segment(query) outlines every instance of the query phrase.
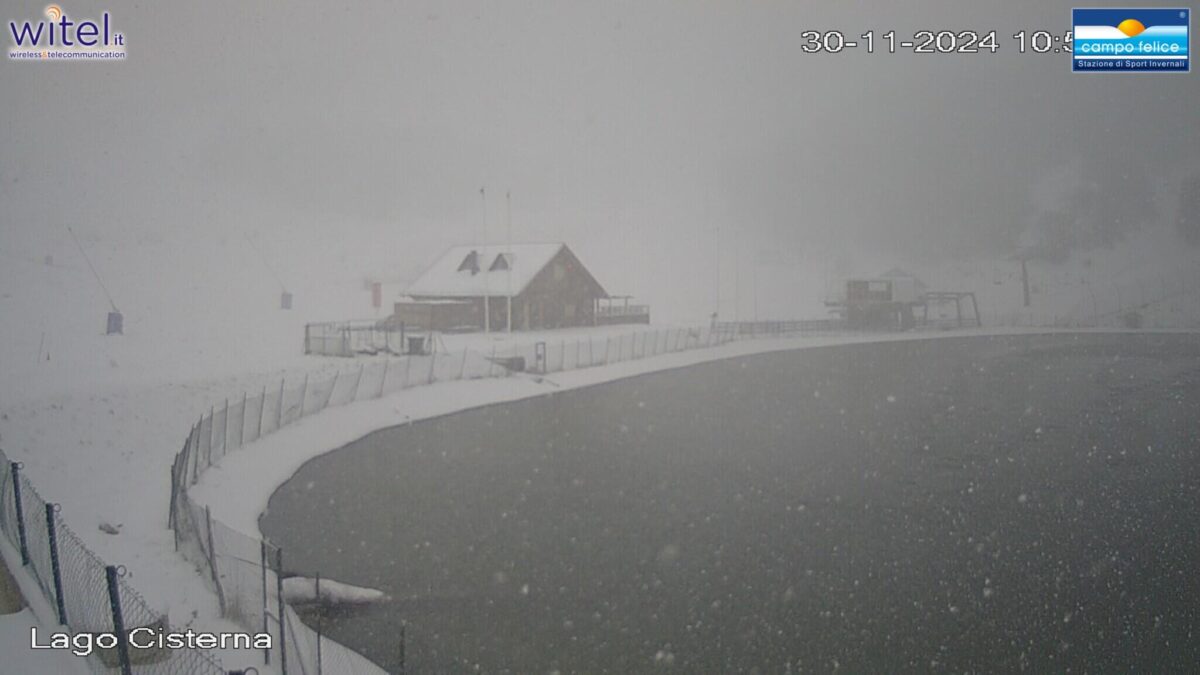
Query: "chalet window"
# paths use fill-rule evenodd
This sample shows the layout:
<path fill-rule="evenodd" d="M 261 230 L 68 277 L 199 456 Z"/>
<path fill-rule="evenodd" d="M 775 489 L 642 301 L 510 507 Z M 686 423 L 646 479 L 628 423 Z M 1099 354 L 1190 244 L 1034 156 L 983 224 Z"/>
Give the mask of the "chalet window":
<path fill-rule="evenodd" d="M 496 258 L 491 266 L 490 265 L 489 271 L 502 271 L 510 269 L 509 260 L 508 261 L 509 254 L 499 254 Z"/>
<path fill-rule="evenodd" d="M 463 260 L 457 271 L 469 271 L 473 274 L 479 273 L 478 255 L 476 251 L 471 251 Z"/>

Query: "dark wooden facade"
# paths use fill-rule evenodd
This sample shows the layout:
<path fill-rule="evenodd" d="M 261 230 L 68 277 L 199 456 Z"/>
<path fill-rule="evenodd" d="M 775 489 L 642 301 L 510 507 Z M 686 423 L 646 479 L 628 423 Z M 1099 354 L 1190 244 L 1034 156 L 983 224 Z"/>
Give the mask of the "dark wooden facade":
<path fill-rule="evenodd" d="M 563 245 L 559 250 L 512 299 L 513 330 L 533 330 L 595 325 L 597 300 L 608 297 L 604 289 L 567 246 Z M 452 297 L 414 294 L 411 302 L 396 303 L 397 316 L 432 316 L 437 324 L 426 327 L 436 330 L 462 329 L 465 320 L 477 327 L 483 327 L 485 312 L 490 319 L 490 329 L 494 331 L 507 330 L 507 295 L 488 295 L 486 313 L 484 297 Z M 451 300 L 459 301 L 453 311 L 437 310 L 425 311 L 418 305 L 442 303 Z M 456 325 L 439 325 L 448 321 Z"/>

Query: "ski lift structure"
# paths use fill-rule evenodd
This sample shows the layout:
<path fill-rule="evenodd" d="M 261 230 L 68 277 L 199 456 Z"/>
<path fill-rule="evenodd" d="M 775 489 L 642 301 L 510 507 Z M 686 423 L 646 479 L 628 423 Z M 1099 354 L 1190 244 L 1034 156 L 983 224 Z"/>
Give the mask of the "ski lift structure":
<path fill-rule="evenodd" d="M 105 335 L 123 335 L 123 315 L 117 307 L 112 296 L 72 228 L 69 226 L 66 228 L 92 273 L 98 285 L 104 293 L 110 304 L 110 310 L 107 314 Z M 51 256 L 46 256 L 45 263 L 50 266 L 53 261 Z"/>

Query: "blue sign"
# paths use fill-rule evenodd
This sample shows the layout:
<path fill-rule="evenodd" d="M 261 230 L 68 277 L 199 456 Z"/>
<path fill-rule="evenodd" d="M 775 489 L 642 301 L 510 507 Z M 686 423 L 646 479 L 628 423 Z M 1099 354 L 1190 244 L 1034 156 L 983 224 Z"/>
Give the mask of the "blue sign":
<path fill-rule="evenodd" d="M 1073 70 L 1077 72 L 1188 72 L 1190 68 L 1189 53 L 1190 9 L 1104 8 L 1080 9 L 1073 9 Z"/>

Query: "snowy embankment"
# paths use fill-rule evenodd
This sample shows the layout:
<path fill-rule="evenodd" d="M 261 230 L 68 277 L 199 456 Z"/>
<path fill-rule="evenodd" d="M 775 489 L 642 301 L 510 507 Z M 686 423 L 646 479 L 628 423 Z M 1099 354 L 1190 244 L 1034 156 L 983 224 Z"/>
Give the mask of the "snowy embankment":
<path fill-rule="evenodd" d="M 380 590 L 361 587 L 330 579 L 320 578 L 318 594 L 318 581 L 313 578 L 297 576 L 282 579 L 284 600 L 290 604 L 303 604 L 318 603 L 328 605 L 361 605 L 387 601 L 389 597 Z"/>
<path fill-rule="evenodd" d="M 173 625 L 209 631 L 238 630 L 233 623 L 220 618 L 216 597 L 196 570 L 176 552 L 166 522 L 170 465 L 191 424 L 216 402 L 278 384 L 281 372 L 219 377 L 182 384 L 170 382 L 29 401 L 7 409 L 6 444 L 47 499 L 62 503 L 64 516 L 85 542 L 105 559 L 128 567 L 131 581 L 153 605 L 170 616 Z M 212 506 L 213 518 L 253 536 L 260 536 L 257 521 L 271 494 L 308 460 L 381 428 L 457 412 L 468 408 L 538 396 L 656 371 L 738 356 L 826 345 L 980 335 L 1045 332 L 1041 330 L 983 330 L 940 333 L 836 336 L 753 340 L 554 374 L 546 377 L 526 375 L 441 383 L 404 390 L 384 398 L 331 409 L 303 419 L 220 460 L 190 492 L 193 499 Z M 355 367 L 357 360 L 296 358 L 286 377 L 289 382 L 298 382 L 304 372 L 318 373 Z M 561 338 L 568 332 L 539 335 L 447 337 L 446 349 L 480 348 L 479 340 L 495 343 Z M 251 665 L 256 657 L 235 651 L 219 654 L 227 667 Z M 587 330 L 596 336 L 628 334 L 629 326 Z M 103 525 L 111 525 L 116 535 L 104 533 Z"/>
<path fill-rule="evenodd" d="M 226 457 L 205 472 L 189 493 L 196 502 L 211 506 L 213 518 L 252 536 L 261 537 L 257 519 L 266 510 L 271 494 L 309 460 L 380 429 L 458 412 L 472 408 L 540 396 L 648 373 L 729 358 L 778 351 L 835 345 L 954 337 L 1046 333 L 1045 329 L 977 329 L 948 332 L 844 335 L 815 337 L 743 340 L 712 348 L 705 348 L 547 375 L 515 374 L 508 377 L 438 383 L 400 391 L 387 397 L 329 409 L 302 419 Z"/>

